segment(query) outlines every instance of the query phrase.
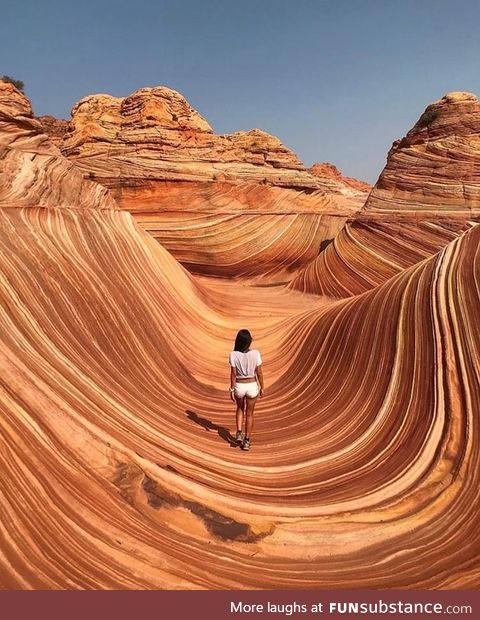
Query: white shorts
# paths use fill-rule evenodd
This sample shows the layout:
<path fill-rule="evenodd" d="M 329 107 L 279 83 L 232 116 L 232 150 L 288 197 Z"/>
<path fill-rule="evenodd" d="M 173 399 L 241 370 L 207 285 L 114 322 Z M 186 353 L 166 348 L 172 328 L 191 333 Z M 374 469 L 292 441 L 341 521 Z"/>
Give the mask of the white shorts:
<path fill-rule="evenodd" d="M 234 393 L 238 398 L 242 398 L 245 396 L 252 398 L 258 397 L 259 391 L 259 387 L 257 381 L 249 382 L 241 383 L 237 382 L 234 386 Z"/>

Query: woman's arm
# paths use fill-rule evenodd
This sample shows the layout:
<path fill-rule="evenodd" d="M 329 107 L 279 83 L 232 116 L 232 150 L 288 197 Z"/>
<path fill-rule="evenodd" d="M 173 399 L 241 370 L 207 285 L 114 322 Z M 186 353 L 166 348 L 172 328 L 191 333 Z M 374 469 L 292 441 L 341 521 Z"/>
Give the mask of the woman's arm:
<path fill-rule="evenodd" d="M 260 396 L 263 396 L 264 392 L 264 381 L 262 367 L 261 365 L 256 367 L 256 370 L 257 380 L 259 384 L 260 388 Z"/>
<path fill-rule="evenodd" d="M 235 367 L 231 367 L 230 380 L 230 391 L 229 389 L 231 400 L 235 402 L 234 392 L 233 391 L 236 380 L 236 369 Z"/>

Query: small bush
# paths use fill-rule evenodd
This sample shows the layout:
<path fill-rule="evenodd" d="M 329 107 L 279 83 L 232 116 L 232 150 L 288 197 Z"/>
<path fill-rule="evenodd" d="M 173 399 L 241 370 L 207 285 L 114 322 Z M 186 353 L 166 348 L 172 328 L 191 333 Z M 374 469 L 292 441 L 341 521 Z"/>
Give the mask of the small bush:
<path fill-rule="evenodd" d="M 24 93 L 24 82 L 11 77 L 6 75 L 3 75 L 0 79 L 1 81 L 13 84 L 20 92 Z"/>
<path fill-rule="evenodd" d="M 422 115 L 419 120 L 417 124 L 421 127 L 425 127 L 430 125 L 432 122 L 436 120 L 439 114 L 439 112 L 435 110 L 429 110 L 427 109 Z"/>

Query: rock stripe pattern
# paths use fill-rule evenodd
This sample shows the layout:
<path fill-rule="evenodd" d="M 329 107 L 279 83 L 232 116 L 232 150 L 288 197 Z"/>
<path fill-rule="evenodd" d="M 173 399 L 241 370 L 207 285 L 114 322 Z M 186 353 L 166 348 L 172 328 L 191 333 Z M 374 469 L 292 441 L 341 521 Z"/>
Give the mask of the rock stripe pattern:
<path fill-rule="evenodd" d="M 284 315 L 262 322 L 258 307 L 250 309 L 258 327 L 258 346 L 269 354 L 268 397 L 258 405 L 254 450 L 247 456 L 228 444 L 233 420 L 225 391 L 201 378 L 200 366 L 219 378 L 219 368 L 207 359 L 195 362 L 201 343 L 220 361 L 228 353 L 231 315 L 221 302 L 233 293 L 218 282 L 195 281 L 152 239 L 140 231 L 127 213 L 55 208 L 3 209 L 1 213 L 1 371 L 1 584 L 8 588 L 160 588 L 475 587 L 479 584 L 478 402 L 480 333 L 477 325 L 480 229 L 476 227 L 450 243 L 440 254 L 423 261 L 366 294 L 332 304 L 298 302 L 297 293 L 279 290 Z M 241 292 L 253 304 L 255 289 Z M 243 304 L 243 320 L 248 320 L 248 303 Z M 272 291 L 268 303 L 280 301 Z"/>
<path fill-rule="evenodd" d="M 480 584 L 479 379 L 480 228 L 472 218 L 421 220 L 416 234 L 395 215 L 390 223 L 359 221 L 344 230 L 321 254 L 336 252 L 337 261 L 356 266 L 364 285 L 356 289 L 355 272 L 326 262 L 339 288 L 326 296 L 239 279 L 198 276 L 187 271 L 128 210 L 117 208 L 106 188 L 86 178 L 55 149 L 42 159 L 35 150 L 39 140 L 54 149 L 25 111 L 25 102 L 17 91 L 10 91 L 4 111 L 0 225 L 0 587 L 6 589 L 478 588 Z M 234 414 L 226 389 L 228 374 L 227 358 L 237 328 L 250 327 L 265 361 L 266 395 L 257 405 L 252 451 L 243 454 L 233 443 Z M 228 204 L 218 195 L 219 218 L 227 215 Z M 201 235 L 189 242 L 193 249 L 201 245 Z M 203 205 L 192 199 L 192 214 Z"/>
<path fill-rule="evenodd" d="M 475 94 L 454 91 L 428 106 L 415 125 L 404 138 L 395 142 L 388 155 L 387 164 L 362 209 L 349 220 L 331 245 L 291 280 L 290 286 L 297 290 L 340 298 L 354 295 L 372 288 L 406 267 L 413 265 L 424 257 L 436 253 L 480 218 L 480 105 Z"/>

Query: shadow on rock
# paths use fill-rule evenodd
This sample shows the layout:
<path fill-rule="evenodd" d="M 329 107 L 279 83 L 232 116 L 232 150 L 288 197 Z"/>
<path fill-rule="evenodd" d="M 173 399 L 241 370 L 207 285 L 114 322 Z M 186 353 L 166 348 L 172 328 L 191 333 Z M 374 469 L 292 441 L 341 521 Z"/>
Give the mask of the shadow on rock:
<path fill-rule="evenodd" d="M 197 424 L 201 426 L 208 431 L 216 431 L 221 438 L 228 443 L 232 447 L 238 447 L 238 445 L 234 438 L 231 434 L 229 430 L 224 427 L 220 426 L 205 418 L 200 417 L 197 413 L 191 410 L 186 410 L 186 414 L 189 419 Z"/>

